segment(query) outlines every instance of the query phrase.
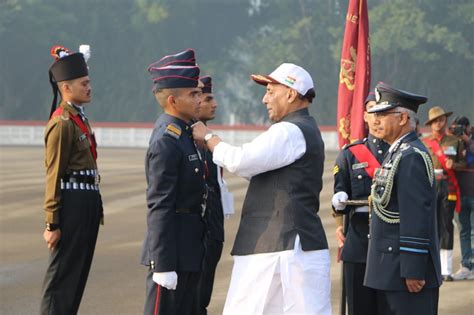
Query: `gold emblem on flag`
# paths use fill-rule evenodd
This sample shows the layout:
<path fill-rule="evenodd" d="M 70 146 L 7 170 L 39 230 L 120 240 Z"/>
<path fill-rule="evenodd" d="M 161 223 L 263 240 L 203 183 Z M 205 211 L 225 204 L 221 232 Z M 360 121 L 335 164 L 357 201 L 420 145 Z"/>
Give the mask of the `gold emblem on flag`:
<path fill-rule="evenodd" d="M 350 51 L 351 59 L 341 59 L 341 66 L 339 78 L 340 78 L 340 84 L 345 84 L 348 90 L 352 91 L 354 90 L 355 82 L 355 74 L 356 62 L 357 54 L 355 48 L 351 46 Z"/>
<path fill-rule="evenodd" d="M 345 119 L 347 118 L 343 117 L 339 120 L 339 128 L 338 130 L 342 138 L 348 140 L 350 143 L 350 119 Z"/>

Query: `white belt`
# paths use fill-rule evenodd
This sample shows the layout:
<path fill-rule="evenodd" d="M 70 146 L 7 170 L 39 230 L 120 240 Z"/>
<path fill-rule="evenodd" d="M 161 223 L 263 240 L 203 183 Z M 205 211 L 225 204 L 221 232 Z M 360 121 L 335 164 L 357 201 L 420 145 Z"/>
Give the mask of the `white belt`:
<path fill-rule="evenodd" d="M 355 207 L 354 213 L 368 213 L 369 211 L 369 207 L 367 206 L 361 206 L 356 208 Z"/>
<path fill-rule="evenodd" d="M 90 184 L 86 183 L 66 182 L 61 182 L 61 190 L 88 190 L 99 191 L 99 185 Z"/>

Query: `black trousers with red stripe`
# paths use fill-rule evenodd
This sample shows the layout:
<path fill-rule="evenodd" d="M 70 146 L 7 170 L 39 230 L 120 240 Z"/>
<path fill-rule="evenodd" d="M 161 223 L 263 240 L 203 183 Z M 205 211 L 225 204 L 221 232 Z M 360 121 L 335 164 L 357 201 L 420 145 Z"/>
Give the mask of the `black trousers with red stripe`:
<path fill-rule="evenodd" d="M 144 315 L 191 315 L 195 313 L 193 307 L 195 302 L 197 291 L 197 287 L 200 275 L 200 272 L 177 272 L 178 277 L 178 281 L 176 290 L 169 290 L 156 284 L 152 278 L 153 272 L 149 271 L 146 280 L 146 295 L 145 300 Z"/>
<path fill-rule="evenodd" d="M 94 253 L 102 211 L 102 201 L 98 191 L 75 190 L 62 192 L 62 207 L 60 211 L 60 220 L 61 238 L 56 248 L 50 254 L 49 265 L 44 279 L 40 315 L 72 315 L 77 314 L 86 284 Z"/>

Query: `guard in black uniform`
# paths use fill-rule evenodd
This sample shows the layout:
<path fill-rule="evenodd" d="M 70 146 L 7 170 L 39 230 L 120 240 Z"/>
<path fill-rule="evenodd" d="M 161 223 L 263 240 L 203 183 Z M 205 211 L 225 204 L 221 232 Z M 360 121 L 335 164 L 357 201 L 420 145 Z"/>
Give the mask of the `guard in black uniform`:
<path fill-rule="evenodd" d="M 364 285 L 377 290 L 377 304 L 380 314 L 401 314 L 405 315 L 416 314 L 437 314 L 438 305 L 439 287 L 442 283 L 440 270 L 439 245 L 437 234 L 435 181 L 432 161 L 427 149 L 419 139 L 415 131 L 415 119 L 418 106 L 426 102 L 428 98 L 395 89 L 383 83 L 376 85 L 375 91 L 377 103 L 369 112 L 375 115 L 375 125 L 379 128 L 382 138 L 391 145 L 381 168 L 376 171 L 371 192 L 371 215 L 369 247 Z"/>
<path fill-rule="evenodd" d="M 203 217 L 205 207 L 206 191 L 202 159 L 193 140 L 190 124 L 199 111 L 201 89 L 197 87 L 200 68 L 194 65 L 185 66 L 177 65 L 181 57 L 190 51 L 186 51 L 172 56 L 166 56 L 148 68 L 154 83 L 153 91 L 158 102 L 164 111 L 155 124 L 146 157 L 145 166 L 147 185 L 147 232 L 142 250 L 141 263 L 149 267 L 146 283 L 146 298 L 144 314 L 192 314 L 197 285 L 201 270 L 204 253 L 204 241 L 205 227 Z"/>
<path fill-rule="evenodd" d="M 346 225 L 344 229 L 345 239 L 340 258 L 343 262 L 343 275 L 349 315 L 366 315 L 377 314 L 376 291 L 363 285 L 366 264 L 369 228 L 369 212 L 368 206 L 346 206 L 340 201 L 353 200 L 367 200 L 370 193 L 374 169 L 373 165 L 379 167 L 389 146 L 385 141 L 376 138 L 377 132 L 373 125 L 373 115 L 365 113 L 365 119 L 369 128 L 368 138 L 354 142 L 344 147 L 337 157 L 333 172 L 334 176 L 334 190 L 333 207 L 336 216 L 344 214 Z M 365 102 L 367 111 L 375 105 L 375 93 L 370 93 Z M 336 233 L 342 233 L 342 223 Z"/>

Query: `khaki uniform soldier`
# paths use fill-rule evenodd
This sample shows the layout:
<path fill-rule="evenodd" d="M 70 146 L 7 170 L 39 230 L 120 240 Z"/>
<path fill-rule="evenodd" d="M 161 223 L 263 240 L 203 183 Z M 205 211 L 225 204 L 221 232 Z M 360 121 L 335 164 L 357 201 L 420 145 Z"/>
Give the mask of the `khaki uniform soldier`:
<path fill-rule="evenodd" d="M 441 270 L 444 281 L 453 281 L 452 277 L 453 269 L 452 265 L 453 247 L 453 224 L 454 210 L 460 212 L 460 189 L 456 178 L 455 171 L 466 166 L 464 143 L 456 137 L 446 133 L 448 124 L 447 119 L 453 112 L 445 112 L 443 108 L 436 106 L 429 109 L 429 119 L 424 124 L 431 127 L 432 133 L 423 139 L 423 141 L 429 149 L 435 171 L 437 187 L 437 207 L 438 229 L 440 241 L 440 250 Z"/>
<path fill-rule="evenodd" d="M 83 53 L 70 54 L 68 50 L 56 45 L 51 52 L 56 59 L 50 68 L 49 73 L 54 95 L 50 118 L 45 130 L 45 157 L 46 177 L 45 200 L 45 216 L 46 228 L 44 232 L 44 238 L 50 250 L 49 264 L 44 281 L 40 314 L 76 314 L 78 310 L 92 261 L 100 222 L 103 215 L 102 203 L 99 191 L 99 177 L 96 161 L 96 142 L 90 126 L 84 114 L 82 105 L 91 101 L 91 91 L 87 65 Z M 56 110 L 57 91 L 61 93 L 62 102 Z"/>

